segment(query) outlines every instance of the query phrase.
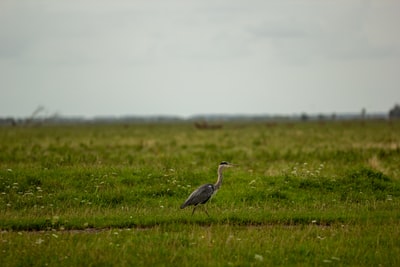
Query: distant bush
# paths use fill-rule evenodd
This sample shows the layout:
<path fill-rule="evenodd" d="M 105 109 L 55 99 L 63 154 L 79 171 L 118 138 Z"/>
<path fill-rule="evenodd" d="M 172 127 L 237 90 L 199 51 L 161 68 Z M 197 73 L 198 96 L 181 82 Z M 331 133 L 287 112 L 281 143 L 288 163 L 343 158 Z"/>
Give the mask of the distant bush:
<path fill-rule="evenodd" d="M 392 119 L 400 119 L 400 105 L 396 104 L 389 112 L 389 118 Z"/>

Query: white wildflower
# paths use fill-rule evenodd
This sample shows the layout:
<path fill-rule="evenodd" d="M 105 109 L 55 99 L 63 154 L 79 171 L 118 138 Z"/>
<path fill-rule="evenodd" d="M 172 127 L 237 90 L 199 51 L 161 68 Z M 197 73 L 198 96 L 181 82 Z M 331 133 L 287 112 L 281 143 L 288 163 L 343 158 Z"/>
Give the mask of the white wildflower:
<path fill-rule="evenodd" d="M 255 260 L 259 261 L 263 261 L 264 259 L 262 255 L 257 254 L 256 253 L 254 257 L 255 259 Z"/>
<path fill-rule="evenodd" d="M 44 242 L 44 240 L 40 238 L 38 239 L 37 239 L 35 243 L 39 245 Z"/>

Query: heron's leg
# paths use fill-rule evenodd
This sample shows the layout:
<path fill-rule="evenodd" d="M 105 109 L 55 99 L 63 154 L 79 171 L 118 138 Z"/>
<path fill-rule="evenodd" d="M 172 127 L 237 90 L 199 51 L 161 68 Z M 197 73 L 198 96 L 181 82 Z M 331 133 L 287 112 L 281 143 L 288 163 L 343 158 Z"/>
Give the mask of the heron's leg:
<path fill-rule="evenodd" d="M 204 210 L 208 217 L 210 217 L 207 210 L 206 206 L 204 206 Z"/>
<path fill-rule="evenodd" d="M 192 217 L 195 211 L 197 206 L 194 206 L 192 213 Z"/>

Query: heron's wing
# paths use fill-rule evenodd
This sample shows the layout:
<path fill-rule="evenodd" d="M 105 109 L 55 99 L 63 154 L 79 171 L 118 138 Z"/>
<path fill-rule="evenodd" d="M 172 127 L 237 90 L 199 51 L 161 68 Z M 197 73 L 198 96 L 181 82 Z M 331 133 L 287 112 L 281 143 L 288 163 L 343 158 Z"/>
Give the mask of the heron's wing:
<path fill-rule="evenodd" d="M 204 204 L 205 203 L 209 200 L 212 195 L 214 191 L 214 185 L 212 184 L 206 184 L 201 186 L 191 193 L 191 194 L 187 199 L 181 206 L 181 208 L 192 205 Z"/>

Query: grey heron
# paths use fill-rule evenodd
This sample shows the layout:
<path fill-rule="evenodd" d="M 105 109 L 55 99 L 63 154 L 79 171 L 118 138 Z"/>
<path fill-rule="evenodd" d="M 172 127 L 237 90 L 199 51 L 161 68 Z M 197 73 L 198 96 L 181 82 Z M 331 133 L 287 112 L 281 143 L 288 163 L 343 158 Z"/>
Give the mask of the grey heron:
<path fill-rule="evenodd" d="M 201 204 L 205 204 L 217 191 L 221 186 L 223 178 L 223 170 L 226 168 L 231 167 L 234 165 L 228 162 L 224 161 L 219 164 L 218 169 L 218 178 L 216 183 L 214 184 L 206 184 L 202 185 L 192 192 L 186 200 L 181 206 L 180 208 L 182 209 L 188 206 L 189 206 L 193 205 L 194 207 L 192 212 L 192 216 L 193 215 L 196 209 L 197 205 Z M 209 215 L 206 209 L 205 210 L 206 213 L 209 217 Z"/>

